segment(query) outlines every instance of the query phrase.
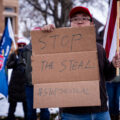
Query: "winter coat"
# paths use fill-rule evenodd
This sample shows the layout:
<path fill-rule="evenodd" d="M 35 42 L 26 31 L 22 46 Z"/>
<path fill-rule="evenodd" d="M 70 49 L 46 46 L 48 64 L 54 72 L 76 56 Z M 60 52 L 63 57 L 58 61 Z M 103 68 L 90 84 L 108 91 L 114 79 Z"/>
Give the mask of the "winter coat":
<path fill-rule="evenodd" d="M 13 69 L 10 82 L 9 84 L 8 93 L 9 98 L 9 102 L 12 101 L 22 102 L 26 100 L 25 93 L 25 85 L 24 87 L 26 77 L 25 76 L 25 69 L 26 65 L 25 58 L 24 60 L 22 53 L 23 55 L 23 51 L 18 50 L 18 55 L 17 55 L 14 53 L 12 53 L 9 57 L 7 61 L 7 68 L 9 69 Z"/>
<path fill-rule="evenodd" d="M 31 62 L 32 48 L 31 43 L 27 45 L 24 47 L 24 54 L 23 55 L 26 61 L 26 65 L 25 74 L 26 78 L 25 85 L 30 86 L 32 86 L 32 69 Z"/>

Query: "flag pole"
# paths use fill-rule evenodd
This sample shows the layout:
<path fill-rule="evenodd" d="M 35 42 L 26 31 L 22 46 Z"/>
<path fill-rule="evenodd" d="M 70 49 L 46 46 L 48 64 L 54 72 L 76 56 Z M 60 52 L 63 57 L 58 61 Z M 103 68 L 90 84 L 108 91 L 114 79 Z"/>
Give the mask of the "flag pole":
<path fill-rule="evenodd" d="M 119 56 L 119 12 L 120 0 L 117 0 L 117 53 Z M 116 75 L 119 76 L 119 68 L 117 67 L 116 71 Z"/>

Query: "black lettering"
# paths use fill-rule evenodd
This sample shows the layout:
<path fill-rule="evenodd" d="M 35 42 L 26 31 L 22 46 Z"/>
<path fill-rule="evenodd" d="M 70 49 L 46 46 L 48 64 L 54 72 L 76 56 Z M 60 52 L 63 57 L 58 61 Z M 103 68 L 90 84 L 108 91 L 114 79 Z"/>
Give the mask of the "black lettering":
<path fill-rule="evenodd" d="M 39 88 L 38 95 L 41 96 L 42 96 L 43 90 L 42 88 Z"/>
<path fill-rule="evenodd" d="M 72 70 L 76 70 L 77 68 L 78 62 L 73 60 L 70 60 L 70 72 Z"/>
<path fill-rule="evenodd" d="M 83 61 L 80 61 L 79 66 L 78 64 L 78 69 L 82 68 L 84 64 Z"/>
<path fill-rule="evenodd" d="M 61 40 L 61 46 L 63 47 L 67 46 L 67 45 L 69 41 L 69 40 L 65 38 L 68 38 L 67 34 L 66 36 L 63 36 Z"/>
<path fill-rule="evenodd" d="M 48 63 L 48 61 L 45 66 L 45 69 L 53 69 L 53 62 Z"/>
<path fill-rule="evenodd" d="M 42 62 L 41 68 L 41 72 L 44 70 L 46 61 L 42 61 L 41 64 Z"/>
<path fill-rule="evenodd" d="M 49 63 L 46 61 L 42 61 L 41 64 L 42 62 L 41 68 L 41 72 L 48 69 L 51 70 L 49 69 L 53 69 L 53 64 L 55 63 L 51 62 Z"/>
<path fill-rule="evenodd" d="M 65 68 L 68 66 L 65 65 L 66 61 L 66 60 L 65 60 L 61 62 L 61 66 L 64 67 L 58 72 L 62 72 L 67 69 Z"/>
<path fill-rule="evenodd" d="M 67 89 L 65 88 L 60 88 L 59 90 L 60 94 L 67 94 Z"/>
<path fill-rule="evenodd" d="M 91 61 L 89 60 L 88 60 L 85 66 L 85 69 L 90 68 L 95 68 L 95 67 L 91 65 Z"/>
<path fill-rule="evenodd" d="M 90 94 L 88 93 L 88 89 L 83 88 L 81 92 L 86 95 Z"/>
<path fill-rule="evenodd" d="M 56 88 L 55 90 L 51 88 L 49 90 L 49 95 L 52 95 L 50 96 L 54 95 L 55 97 L 56 93 Z"/>
<path fill-rule="evenodd" d="M 44 92 L 43 96 L 47 96 L 48 94 L 48 89 L 46 88 L 44 88 Z"/>
<path fill-rule="evenodd" d="M 81 39 L 81 34 L 74 34 L 72 35 L 71 46 L 71 52 L 73 48 L 73 41 L 76 41 Z"/>
<path fill-rule="evenodd" d="M 40 44 L 40 49 L 42 50 L 46 48 L 47 44 L 44 40 L 43 42 L 41 37 L 39 40 Z"/>
<path fill-rule="evenodd" d="M 55 36 L 50 36 L 50 38 L 53 38 L 53 47 L 55 50 L 56 46 L 56 40 L 59 35 L 53 35 Z"/>

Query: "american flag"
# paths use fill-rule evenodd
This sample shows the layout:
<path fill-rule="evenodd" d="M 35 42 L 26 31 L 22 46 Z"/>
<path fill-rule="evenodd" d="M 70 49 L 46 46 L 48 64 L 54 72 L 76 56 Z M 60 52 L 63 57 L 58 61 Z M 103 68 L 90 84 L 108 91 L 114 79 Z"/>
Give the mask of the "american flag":
<path fill-rule="evenodd" d="M 117 0 L 111 0 L 111 1 L 108 13 L 107 22 L 105 27 L 104 36 L 103 47 L 105 48 L 107 57 L 109 60 L 110 61 L 112 61 L 114 54 L 115 56 L 117 45 Z"/>

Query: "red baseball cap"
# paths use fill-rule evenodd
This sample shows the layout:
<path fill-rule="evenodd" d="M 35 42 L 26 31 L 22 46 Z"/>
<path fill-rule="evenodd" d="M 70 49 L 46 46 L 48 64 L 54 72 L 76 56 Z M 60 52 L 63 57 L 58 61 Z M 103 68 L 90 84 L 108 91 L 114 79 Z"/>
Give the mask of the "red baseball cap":
<path fill-rule="evenodd" d="M 24 37 L 20 37 L 19 39 L 18 37 L 17 45 L 22 45 L 20 44 L 27 45 L 29 44 L 29 40 L 28 39 Z"/>
<path fill-rule="evenodd" d="M 69 18 L 70 18 L 74 17 L 72 16 L 75 15 L 75 14 L 80 12 L 81 14 L 81 12 L 84 13 L 85 13 L 90 16 L 91 20 L 92 18 L 92 16 L 88 8 L 80 6 L 72 8 L 69 14 Z"/>

